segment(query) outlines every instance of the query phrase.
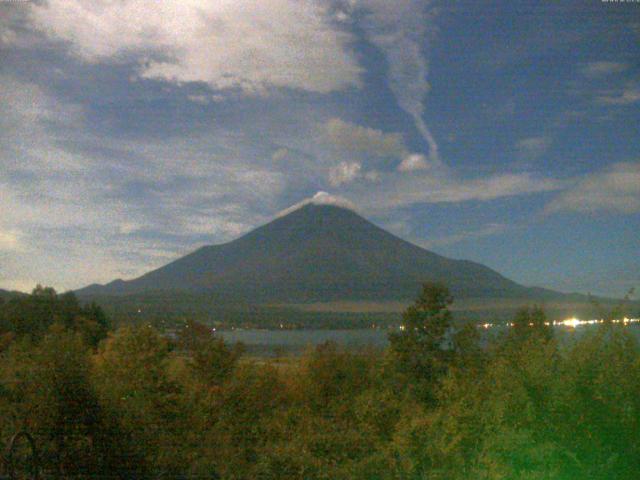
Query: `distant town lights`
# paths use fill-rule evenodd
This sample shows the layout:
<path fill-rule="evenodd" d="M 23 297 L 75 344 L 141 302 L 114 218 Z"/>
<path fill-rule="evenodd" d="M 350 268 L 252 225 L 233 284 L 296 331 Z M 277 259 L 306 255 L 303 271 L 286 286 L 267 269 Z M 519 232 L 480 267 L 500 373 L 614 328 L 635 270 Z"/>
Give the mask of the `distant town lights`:
<path fill-rule="evenodd" d="M 590 325 L 605 324 L 605 319 L 581 320 L 575 317 L 572 317 L 564 320 L 549 322 L 544 322 L 544 326 L 562 326 L 571 328 L 575 328 L 586 325 Z M 609 320 L 612 324 L 619 324 L 628 325 L 632 323 L 639 323 L 640 319 L 624 317 L 625 318 Z M 479 328 L 488 329 L 495 326 L 502 327 L 513 327 L 516 325 L 512 322 L 508 322 L 504 324 L 484 323 L 476 325 Z M 534 326 L 534 323 L 529 323 L 528 326 Z M 400 328 L 403 329 L 402 325 Z"/>
<path fill-rule="evenodd" d="M 578 319 L 574 317 L 573 317 L 560 322 L 561 326 L 562 325 L 574 328 L 582 324 L 581 320 Z"/>

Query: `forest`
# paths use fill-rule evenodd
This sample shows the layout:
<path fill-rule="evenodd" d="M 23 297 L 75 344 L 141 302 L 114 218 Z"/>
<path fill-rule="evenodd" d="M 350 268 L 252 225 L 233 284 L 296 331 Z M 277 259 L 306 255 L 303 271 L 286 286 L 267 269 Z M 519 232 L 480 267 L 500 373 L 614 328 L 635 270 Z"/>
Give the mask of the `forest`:
<path fill-rule="evenodd" d="M 38 463 L 45 477 L 74 478 L 368 479 L 636 479 L 640 466 L 640 347 L 628 327 L 607 321 L 561 343 L 547 324 L 541 307 L 522 308 L 513 319 L 513 326 L 488 340 L 482 340 L 477 327 L 451 316 L 452 297 L 443 285 L 425 284 L 416 302 L 403 313 L 403 329 L 390 333 L 388 349 L 350 351 L 333 344 L 322 344 L 297 357 L 261 358 L 247 356 L 240 345 L 227 345 L 206 326 L 187 321 L 175 339 L 152 327 L 119 325 L 116 329 L 98 305 L 81 305 L 72 293 L 58 295 L 53 289 L 38 287 L 30 294 L 0 301 L 0 439 L 4 445 L 15 432 L 27 431 L 33 438 L 38 450 Z"/>

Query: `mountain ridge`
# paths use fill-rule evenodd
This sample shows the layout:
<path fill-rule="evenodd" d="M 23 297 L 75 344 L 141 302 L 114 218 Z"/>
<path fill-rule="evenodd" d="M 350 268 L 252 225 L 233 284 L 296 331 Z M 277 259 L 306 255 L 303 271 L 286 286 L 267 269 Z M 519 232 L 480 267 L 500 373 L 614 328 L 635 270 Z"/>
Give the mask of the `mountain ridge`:
<path fill-rule="evenodd" d="M 25 293 L 13 290 L 10 290 L 0 289 L 0 299 L 4 300 L 8 300 L 13 298 L 16 297 L 26 295 Z"/>
<path fill-rule="evenodd" d="M 180 291 L 204 293 L 225 302 L 272 303 L 301 303 L 342 300 L 405 300 L 413 298 L 424 281 L 439 281 L 448 285 L 456 298 L 496 297 L 541 299 L 556 298 L 565 294 L 535 287 L 526 287 L 510 280 L 490 268 L 473 261 L 450 259 L 413 244 L 390 233 L 351 210 L 340 206 L 310 203 L 254 229 L 234 240 L 221 244 L 204 246 L 187 255 L 132 280 L 115 280 L 105 285 L 91 285 L 75 292 L 82 296 L 121 296 L 157 291 Z"/>

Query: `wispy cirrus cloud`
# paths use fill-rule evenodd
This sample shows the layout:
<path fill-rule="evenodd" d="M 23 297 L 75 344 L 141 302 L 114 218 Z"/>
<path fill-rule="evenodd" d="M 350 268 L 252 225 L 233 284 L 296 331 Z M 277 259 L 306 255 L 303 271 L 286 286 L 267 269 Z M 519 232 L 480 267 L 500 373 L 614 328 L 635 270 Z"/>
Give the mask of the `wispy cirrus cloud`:
<path fill-rule="evenodd" d="M 605 90 L 596 95 L 596 102 L 600 104 L 612 106 L 627 106 L 640 102 L 640 82 L 630 81 L 618 88 Z"/>
<path fill-rule="evenodd" d="M 348 157 L 364 154 L 361 160 L 341 160 L 328 169 L 328 182 L 331 187 L 340 188 L 363 209 L 378 212 L 400 207 L 431 203 L 453 203 L 471 201 L 487 201 L 499 198 L 557 190 L 563 187 L 563 183 L 550 178 L 529 173 L 507 174 L 498 174 L 473 178 L 462 177 L 453 169 L 422 154 L 409 152 L 401 136 L 394 133 L 389 133 L 333 118 L 323 125 L 324 134 L 332 145 Z M 550 141 L 547 137 L 532 137 L 523 141 L 520 146 L 531 154 L 534 150 L 540 155 Z M 368 167 L 374 157 L 386 157 L 386 169 L 380 170 Z"/>
<path fill-rule="evenodd" d="M 507 225 L 499 223 L 490 223 L 479 228 L 470 230 L 465 230 L 442 236 L 421 241 L 420 244 L 426 248 L 430 248 L 447 245 L 450 245 L 464 241 L 471 240 L 500 234 L 504 232 L 508 229 Z"/>
<path fill-rule="evenodd" d="M 631 64 L 623 62 L 611 61 L 598 61 L 584 64 L 579 69 L 581 76 L 574 84 L 572 93 L 590 98 L 595 104 L 613 107 L 623 107 L 640 102 L 640 82 L 634 72 Z"/>
<path fill-rule="evenodd" d="M 594 62 L 590 62 L 583 65 L 580 70 L 583 75 L 592 78 L 596 78 L 605 77 L 610 75 L 624 72 L 629 69 L 629 65 L 623 62 L 607 61 L 598 61 Z"/>
<path fill-rule="evenodd" d="M 388 64 L 388 75 L 390 87 L 400 107 L 411 116 L 417 129 L 428 144 L 430 161 L 440 162 L 439 146 L 424 119 L 425 108 L 424 103 L 430 88 L 427 78 L 428 72 L 428 62 L 424 46 L 428 41 L 428 34 L 433 32 L 433 10 L 429 10 L 431 4 L 416 0 L 402 0 L 391 2 L 383 0 L 363 0 L 357 4 L 365 12 L 364 29 L 369 40 L 384 53 Z"/>
<path fill-rule="evenodd" d="M 384 212 L 397 208 L 401 208 L 424 204 L 455 203 L 474 201 L 489 201 L 501 198 L 553 191 L 563 188 L 563 183 L 556 180 L 529 173 L 501 174 L 472 178 L 461 177 L 450 170 L 421 170 L 409 175 L 398 172 L 385 174 L 374 187 L 364 184 L 354 184 L 348 191 L 348 197 L 364 209 L 373 212 Z"/>
<path fill-rule="evenodd" d="M 545 213 L 568 212 L 592 213 L 603 212 L 609 212 L 621 214 L 632 214 L 640 212 L 640 162 L 619 162 L 600 172 L 591 174 L 575 179 L 569 187 L 550 202 L 545 209 Z"/>
<path fill-rule="evenodd" d="M 0 93 L 0 228 L 0 251 L 12 253 L 3 260 L 2 284 L 18 288 L 30 283 L 46 282 L 60 288 L 76 288 L 94 281 L 108 281 L 117 277 L 138 275 L 202 244 L 234 238 L 264 220 L 276 207 L 274 203 L 285 186 L 285 175 L 245 160 L 235 144 L 237 137 L 225 138 L 224 131 L 159 140 L 135 140 L 115 139 L 92 134 L 85 127 L 86 118 L 81 107 L 61 101 L 33 83 L 2 75 L 0 79 L 11 91 Z M 47 269 L 45 265 L 56 265 L 55 270 Z"/>

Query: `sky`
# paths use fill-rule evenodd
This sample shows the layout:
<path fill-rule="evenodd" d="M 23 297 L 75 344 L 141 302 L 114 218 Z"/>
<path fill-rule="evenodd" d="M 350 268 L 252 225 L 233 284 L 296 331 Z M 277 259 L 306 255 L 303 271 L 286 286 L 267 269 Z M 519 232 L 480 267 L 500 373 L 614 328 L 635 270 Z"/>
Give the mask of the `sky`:
<path fill-rule="evenodd" d="M 576 1 L 263 0 L 0 0 L 0 288 L 30 291 L 38 282 L 63 290 L 139 276 L 203 245 L 230 241 L 309 197 L 348 205 L 392 233 L 445 256 L 479 261 L 521 284 L 621 297 L 640 282 L 640 2 Z"/>

